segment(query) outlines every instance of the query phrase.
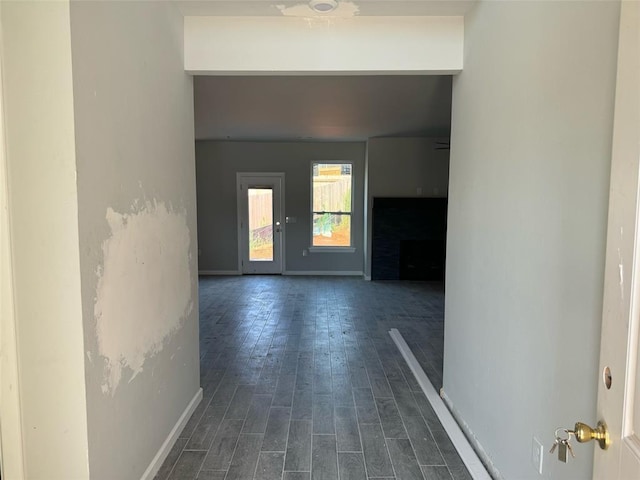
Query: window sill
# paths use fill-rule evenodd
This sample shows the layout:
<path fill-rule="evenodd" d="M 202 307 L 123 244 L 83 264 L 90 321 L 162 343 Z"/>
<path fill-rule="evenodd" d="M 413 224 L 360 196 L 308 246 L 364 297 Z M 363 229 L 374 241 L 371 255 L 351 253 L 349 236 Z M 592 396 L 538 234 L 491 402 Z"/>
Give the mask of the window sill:
<path fill-rule="evenodd" d="M 356 248 L 352 247 L 331 247 L 313 246 L 308 248 L 309 253 L 355 253 Z"/>

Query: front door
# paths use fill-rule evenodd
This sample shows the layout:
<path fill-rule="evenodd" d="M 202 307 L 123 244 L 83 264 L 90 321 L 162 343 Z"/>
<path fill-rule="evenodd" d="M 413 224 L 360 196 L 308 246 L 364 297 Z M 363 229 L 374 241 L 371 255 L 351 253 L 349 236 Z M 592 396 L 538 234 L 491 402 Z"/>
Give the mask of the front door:
<path fill-rule="evenodd" d="M 613 141 L 608 233 L 606 255 L 604 302 L 600 362 L 598 400 L 598 420 L 606 422 L 612 444 L 606 451 L 596 447 L 594 462 L 594 478 L 617 480 L 640 479 L 640 365 L 638 353 L 640 346 L 640 212 L 639 204 L 640 190 L 638 180 L 640 172 L 640 3 L 622 1 Z"/>
<path fill-rule="evenodd" d="M 282 252 L 283 223 L 282 218 L 282 195 L 284 180 L 284 174 L 278 174 L 266 173 L 256 174 L 238 173 L 238 223 L 240 268 L 243 274 L 281 274 L 283 265 Z"/>

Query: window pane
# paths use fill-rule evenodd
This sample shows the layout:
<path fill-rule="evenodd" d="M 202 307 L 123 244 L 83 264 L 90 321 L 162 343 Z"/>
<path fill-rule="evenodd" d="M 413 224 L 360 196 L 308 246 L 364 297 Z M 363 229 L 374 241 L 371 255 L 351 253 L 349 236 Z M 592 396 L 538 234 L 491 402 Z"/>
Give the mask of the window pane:
<path fill-rule="evenodd" d="M 273 196 L 271 188 L 248 188 L 249 212 L 249 261 L 273 261 Z"/>
<path fill-rule="evenodd" d="M 352 165 L 348 163 L 334 163 L 328 164 L 314 163 L 313 168 L 313 202 L 312 211 L 347 212 L 351 212 L 352 176 Z"/>
<path fill-rule="evenodd" d="M 350 225 L 351 216 L 347 214 L 344 215 L 340 214 L 323 214 L 313 214 L 313 246 L 351 246 L 351 223 Z"/>

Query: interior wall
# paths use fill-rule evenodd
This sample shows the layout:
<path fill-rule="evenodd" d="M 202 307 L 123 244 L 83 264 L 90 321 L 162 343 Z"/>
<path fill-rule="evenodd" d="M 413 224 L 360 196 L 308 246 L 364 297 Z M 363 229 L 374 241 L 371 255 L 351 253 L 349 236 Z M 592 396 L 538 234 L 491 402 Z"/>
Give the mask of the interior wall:
<path fill-rule="evenodd" d="M 72 2 L 71 7 L 71 29 L 76 140 L 80 258 L 82 282 L 89 451 L 91 478 L 102 479 L 140 478 L 199 389 L 198 300 L 197 290 L 194 131 L 192 78 L 183 71 L 183 17 L 172 2 Z"/>
<path fill-rule="evenodd" d="M 196 147 L 198 218 L 199 271 L 238 272 L 237 204 L 236 172 L 285 172 L 285 187 L 284 216 L 297 217 L 297 222 L 284 225 L 285 259 L 284 271 L 289 272 L 363 272 L 363 248 L 364 166 L 365 142 L 264 142 L 198 141 Z M 353 162 L 354 198 L 352 224 L 355 252 L 343 253 L 310 252 L 306 257 L 302 252 L 310 247 L 311 235 L 311 162 L 322 160 L 341 160 Z"/>
<path fill-rule="evenodd" d="M 13 267 L 15 321 L 20 382 L 9 387 L 19 389 L 21 419 L 4 417 L 7 398 L 3 397 L 3 435 L 16 419 L 22 423 L 23 443 L 3 446 L 2 455 L 11 455 L 12 448 L 22 448 L 25 465 L 10 465 L 11 461 L 20 460 L 20 455 L 8 458 L 2 475 L 11 478 L 48 479 L 85 479 L 89 476 L 85 390 L 83 331 L 80 284 L 79 243 L 75 154 L 71 42 L 69 2 L 1 2 L 3 91 L 7 154 L 8 216 Z M 7 353 L 3 348 L 3 376 L 6 368 Z"/>
<path fill-rule="evenodd" d="M 601 313 L 619 11 L 619 2 L 530 2 L 480 2 L 465 19 L 465 65 L 463 73 L 454 78 L 446 283 L 444 391 L 504 478 L 532 479 L 540 478 L 530 459 L 534 435 L 547 447 L 557 427 L 570 427 L 577 421 L 596 423 L 596 394 Z M 543 478 L 591 478 L 594 446 L 575 445 L 576 459 L 564 465 L 544 450 Z"/>
<path fill-rule="evenodd" d="M 368 142 L 367 165 L 367 225 L 367 250 L 365 274 L 369 278 L 371 274 L 372 228 L 372 210 L 374 197 L 447 197 L 449 177 L 449 150 L 435 150 L 436 142 L 448 142 L 449 138 L 371 138 Z"/>

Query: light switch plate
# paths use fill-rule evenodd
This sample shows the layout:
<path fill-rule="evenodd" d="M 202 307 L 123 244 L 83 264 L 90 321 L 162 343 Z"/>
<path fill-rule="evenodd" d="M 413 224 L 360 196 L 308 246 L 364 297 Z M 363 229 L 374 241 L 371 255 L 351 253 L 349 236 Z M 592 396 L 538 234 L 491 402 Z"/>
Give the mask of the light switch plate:
<path fill-rule="evenodd" d="M 542 474 L 543 466 L 543 446 L 538 439 L 534 436 L 532 440 L 531 461 L 533 466 L 539 474 Z"/>

